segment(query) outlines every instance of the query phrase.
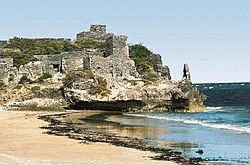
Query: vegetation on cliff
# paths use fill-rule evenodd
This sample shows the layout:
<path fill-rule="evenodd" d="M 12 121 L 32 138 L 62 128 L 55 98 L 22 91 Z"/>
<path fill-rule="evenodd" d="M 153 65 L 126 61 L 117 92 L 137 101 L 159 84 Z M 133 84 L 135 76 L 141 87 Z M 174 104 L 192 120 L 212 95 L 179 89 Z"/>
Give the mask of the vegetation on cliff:
<path fill-rule="evenodd" d="M 88 70 L 84 70 L 80 71 L 73 71 L 69 72 L 63 80 L 64 88 L 68 87 L 69 88 L 74 88 L 74 86 L 76 82 L 80 82 L 84 84 L 84 89 L 81 90 L 87 90 L 88 94 L 93 95 L 98 95 L 105 96 L 109 94 L 110 92 L 110 91 L 107 87 L 107 82 L 104 78 L 93 74 Z"/>
<path fill-rule="evenodd" d="M 9 40 L 9 44 L 8 42 L 7 48 L 13 49 L 17 49 L 21 51 L 23 53 L 31 55 L 36 55 L 51 54 L 55 54 L 60 53 L 66 51 L 70 51 L 74 50 L 74 48 L 69 39 L 51 39 L 47 38 L 43 39 L 31 39 L 14 37 L 14 38 Z"/>
<path fill-rule="evenodd" d="M 5 51 L 1 53 L 0 54 L 0 58 L 13 58 L 13 65 L 18 68 L 22 65 L 26 64 L 32 61 L 37 61 L 37 59 L 32 55 L 27 54 L 17 51 Z"/>
<path fill-rule="evenodd" d="M 131 45 L 129 46 L 129 50 L 130 58 L 134 60 L 137 70 L 140 74 L 144 73 L 145 72 L 152 66 L 150 62 L 147 59 L 148 56 L 152 53 L 149 49 L 144 46 L 140 44 L 134 44 L 136 45 Z"/>
<path fill-rule="evenodd" d="M 104 48 L 105 46 L 105 44 L 101 42 L 95 40 L 89 39 L 86 39 L 82 40 L 78 40 L 74 43 L 73 44 L 74 50 L 76 51 L 80 51 L 87 48 L 90 49 L 97 49 Z"/>
<path fill-rule="evenodd" d="M 158 79 L 157 73 L 153 70 L 153 64 L 149 61 L 149 57 L 152 53 L 153 54 L 149 49 L 141 44 L 134 44 L 129 46 L 129 54 L 131 59 L 134 60 L 136 68 L 139 74 L 141 74 L 145 80 L 154 81 Z"/>
<path fill-rule="evenodd" d="M 76 51 L 80 51 L 86 48 L 91 48 L 95 49 L 98 48 L 102 48 L 104 45 L 100 42 L 91 39 L 85 40 L 78 40 L 75 42 L 73 42 L 69 39 L 60 38 L 58 39 L 48 38 L 36 39 L 32 39 L 15 37 L 14 38 L 9 40 L 9 42 L 6 47 L 6 48 L 18 50 L 23 53 L 29 55 L 41 55 L 54 54 L 58 54 L 64 52 Z"/>
<path fill-rule="evenodd" d="M 103 43 L 93 40 L 90 39 L 86 40 L 78 40 L 75 42 L 73 42 L 69 39 L 62 39 L 64 38 L 58 39 L 47 38 L 41 39 L 33 39 L 14 37 L 14 38 L 9 40 L 8 44 L 6 44 L 5 48 L 6 50 L 0 53 L 0 58 L 13 58 L 14 62 L 14 66 L 18 68 L 22 65 L 29 63 L 30 61 L 34 61 L 38 60 L 33 56 L 36 55 L 59 54 L 63 52 L 80 51 L 84 50 L 85 49 L 95 49 L 102 48 L 104 47 Z"/>
<path fill-rule="evenodd" d="M 48 73 L 43 73 L 43 75 L 41 76 L 35 81 L 30 80 L 27 76 L 23 75 L 20 79 L 19 84 L 24 84 L 29 83 L 27 84 L 38 83 L 43 83 L 44 81 L 45 80 L 53 77 L 52 76 L 52 75 Z"/>

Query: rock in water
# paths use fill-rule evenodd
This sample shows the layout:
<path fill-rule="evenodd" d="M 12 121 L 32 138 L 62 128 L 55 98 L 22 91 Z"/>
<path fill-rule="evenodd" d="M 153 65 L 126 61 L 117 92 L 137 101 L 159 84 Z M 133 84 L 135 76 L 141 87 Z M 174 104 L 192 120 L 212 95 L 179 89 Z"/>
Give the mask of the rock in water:
<path fill-rule="evenodd" d="M 203 154 L 205 152 L 201 149 L 200 149 L 196 151 L 196 153 L 201 154 Z"/>

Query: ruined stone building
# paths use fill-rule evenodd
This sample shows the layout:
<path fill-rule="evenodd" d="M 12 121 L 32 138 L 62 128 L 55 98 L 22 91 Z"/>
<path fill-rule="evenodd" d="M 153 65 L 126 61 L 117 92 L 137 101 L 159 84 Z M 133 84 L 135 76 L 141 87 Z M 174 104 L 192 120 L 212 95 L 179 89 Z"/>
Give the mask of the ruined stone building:
<path fill-rule="evenodd" d="M 92 40 L 97 42 L 102 43 L 103 47 L 97 49 L 93 49 L 89 48 L 79 52 L 64 52 L 59 54 L 49 55 L 35 55 L 38 61 L 31 62 L 17 69 L 17 68 L 13 66 L 13 59 L 9 58 L 4 58 L 0 59 L 0 80 L 6 84 L 6 85 L 19 82 L 20 78 L 25 75 L 26 76 L 33 81 L 37 79 L 44 73 L 49 73 L 53 75 L 59 72 L 62 73 L 68 73 L 69 71 L 76 70 L 89 69 L 92 73 L 101 75 L 105 75 L 107 77 L 117 79 L 122 78 L 135 78 L 139 76 L 134 65 L 134 61 L 129 58 L 129 51 L 127 43 L 127 37 L 123 35 L 115 35 L 111 33 L 106 33 L 106 25 L 90 25 L 90 31 L 84 32 L 77 34 L 76 41 L 81 40 Z M 4 45 L 8 43 L 2 40 L 0 43 L 0 51 L 4 51 L 3 50 Z"/>

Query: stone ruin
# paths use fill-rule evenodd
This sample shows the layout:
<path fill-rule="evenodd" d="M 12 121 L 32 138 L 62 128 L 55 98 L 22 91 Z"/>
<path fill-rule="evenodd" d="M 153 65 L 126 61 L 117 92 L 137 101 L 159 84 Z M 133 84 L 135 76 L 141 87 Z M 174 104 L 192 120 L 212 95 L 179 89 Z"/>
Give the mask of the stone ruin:
<path fill-rule="evenodd" d="M 22 76 L 27 76 L 28 79 L 35 81 L 45 73 L 48 73 L 52 75 L 59 73 L 65 74 L 73 70 L 84 70 L 82 69 L 90 70 L 92 73 L 101 75 L 111 79 L 133 79 L 140 78 L 140 76 L 136 70 L 135 66 L 134 61 L 129 58 L 129 50 L 127 42 L 127 36 L 121 35 L 115 35 L 112 33 L 106 33 L 106 25 L 90 25 L 90 31 L 85 31 L 77 34 L 76 39 L 72 42 L 88 40 L 95 41 L 102 44 L 103 46 L 99 48 L 86 48 L 81 51 L 68 52 L 64 52 L 59 54 L 45 55 L 33 55 L 39 61 L 34 61 L 22 66 L 21 65 L 19 69 L 13 66 L 13 59 L 9 58 L 0 58 L 0 81 L 6 85 L 17 84 L 20 80 Z M 150 54 L 149 59 L 153 65 L 154 70 L 156 71 L 159 76 L 167 80 L 171 80 L 169 69 L 167 66 L 163 66 L 162 63 L 161 56 L 156 54 Z M 8 43 L 7 41 L 0 41 L 0 52 L 8 50 L 4 48 Z"/>
<path fill-rule="evenodd" d="M 115 79 L 131 79 L 138 78 L 139 76 L 134 65 L 134 61 L 129 58 L 129 49 L 127 43 L 127 37 L 123 35 L 115 35 L 111 33 L 106 33 L 106 25 L 90 25 L 90 31 L 84 32 L 77 34 L 76 40 L 71 42 L 74 42 L 80 40 L 92 40 L 101 43 L 105 47 L 95 49 L 87 48 L 82 51 L 76 52 L 64 52 L 60 54 L 48 55 L 35 55 L 38 61 L 31 62 L 19 68 L 15 68 L 13 65 L 13 59 L 8 58 L 0 59 L 0 81 L 4 82 L 5 85 L 15 84 L 19 81 L 22 76 L 26 76 L 33 81 L 37 79 L 45 73 L 49 73 L 53 75 L 57 73 L 61 73 L 65 74 L 73 70 L 80 70 L 87 69 L 91 71 L 92 73 L 102 75 L 108 78 Z M 0 51 L 3 51 L 4 47 L 8 42 L 2 41 L 0 43 Z"/>
<path fill-rule="evenodd" d="M 204 108 L 203 103 L 205 97 L 196 88 L 192 87 L 190 72 L 187 64 L 184 65 L 183 76 L 182 81 L 178 82 L 169 81 L 171 79 L 168 67 L 162 65 L 161 55 L 151 53 L 147 59 L 152 65 L 153 70 L 157 73 L 159 77 L 163 79 L 162 84 L 155 83 L 154 85 L 148 86 L 143 83 L 139 83 L 133 86 L 129 86 L 128 85 L 116 80 L 141 80 L 141 77 L 136 70 L 135 63 L 129 56 L 129 50 L 127 42 L 127 37 L 123 35 L 115 35 L 111 33 L 106 33 L 106 25 L 91 25 L 90 31 L 84 32 L 77 34 L 76 40 L 70 42 L 74 42 L 87 40 L 96 41 L 104 46 L 93 48 L 86 48 L 81 51 L 65 52 L 59 54 L 45 55 L 34 55 L 37 60 L 21 66 L 17 69 L 13 64 L 13 58 L 0 58 L 0 87 L 3 85 L 17 85 L 23 76 L 24 76 L 33 81 L 38 80 L 44 73 L 48 73 L 55 77 L 60 78 L 57 74 L 66 74 L 74 70 L 89 70 L 94 74 L 102 76 L 112 82 L 108 89 L 112 90 L 112 92 L 106 96 L 97 95 L 91 95 L 82 88 L 83 83 L 82 82 L 75 85 L 74 88 L 70 88 L 64 87 L 64 96 L 67 100 L 76 105 L 82 105 L 83 102 L 86 109 L 86 104 L 98 108 L 116 109 L 136 107 L 141 107 L 138 111 L 150 110 L 155 107 L 157 109 L 171 110 L 180 109 L 188 110 L 196 108 Z M 8 42 L 4 41 L 0 41 L 0 51 L 6 51 L 5 47 Z M 136 83 L 139 81 L 131 81 Z M 4 98 L 4 101 L 9 100 Z"/>

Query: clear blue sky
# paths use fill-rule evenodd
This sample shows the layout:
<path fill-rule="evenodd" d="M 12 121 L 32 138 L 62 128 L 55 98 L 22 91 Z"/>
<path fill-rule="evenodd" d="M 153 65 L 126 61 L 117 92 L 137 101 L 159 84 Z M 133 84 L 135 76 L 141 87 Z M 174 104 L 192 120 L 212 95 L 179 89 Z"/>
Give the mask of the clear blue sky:
<path fill-rule="evenodd" d="M 1 22 L 0 27 L 0 40 L 6 40 L 15 36 L 22 37 L 61 37 L 74 39 L 76 34 L 84 30 L 88 30 L 90 24 L 106 24 L 108 32 L 127 35 L 130 43 L 142 43 L 154 52 L 162 55 L 164 63 L 170 67 L 172 77 L 176 80 L 181 78 L 183 64 L 188 62 L 190 69 L 193 82 L 225 82 L 246 81 L 250 82 L 250 0 L 0 0 L 0 18 Z"/>

